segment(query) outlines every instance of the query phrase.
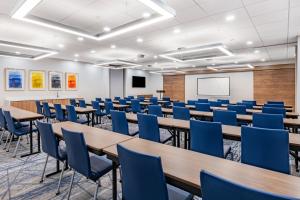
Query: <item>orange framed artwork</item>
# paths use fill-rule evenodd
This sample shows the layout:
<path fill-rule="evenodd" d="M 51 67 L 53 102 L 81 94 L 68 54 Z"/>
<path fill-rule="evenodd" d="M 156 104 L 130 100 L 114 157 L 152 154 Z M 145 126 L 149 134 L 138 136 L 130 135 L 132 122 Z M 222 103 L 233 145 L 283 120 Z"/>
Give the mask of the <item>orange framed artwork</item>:
<path fill-rule="evenodd" d="M 78 88 L 78 74 L 76 73 L 66 73 L 66 90 L 77 90 Z"/>

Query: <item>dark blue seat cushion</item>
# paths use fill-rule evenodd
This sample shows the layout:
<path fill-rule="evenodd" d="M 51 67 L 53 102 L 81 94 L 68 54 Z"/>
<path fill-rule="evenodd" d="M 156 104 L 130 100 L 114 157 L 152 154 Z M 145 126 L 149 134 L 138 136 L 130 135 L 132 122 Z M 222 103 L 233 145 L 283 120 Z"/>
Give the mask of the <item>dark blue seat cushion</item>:
<path fill-rule="evenodd" d="M 30 127 L 26 126 L 24 127 L 16 128 L 15 133 L 13 133 L 17 136 L 20 136 L 25 135 L 30 133 Z M 33 131 L 36 131 L 36 129 L 33 129 Z"/>
<path fill-rule="evenodd" d="M 94 155 L 90 156 L 90 158 L 91 171 L 92 171 L 91 177 L 89 177 L 91 180 L 96 181 L 102 176 L 109 172 L 111 169 L 112 171 L 112 161 L 106 158 L 106 156 L 101 156 Z"/>
<path fill-rule="evenodd" d="M 167 185 L 169 200 L 192 200 L 194 196 L 189 193 L 173 186 L 171 185 Z"/>

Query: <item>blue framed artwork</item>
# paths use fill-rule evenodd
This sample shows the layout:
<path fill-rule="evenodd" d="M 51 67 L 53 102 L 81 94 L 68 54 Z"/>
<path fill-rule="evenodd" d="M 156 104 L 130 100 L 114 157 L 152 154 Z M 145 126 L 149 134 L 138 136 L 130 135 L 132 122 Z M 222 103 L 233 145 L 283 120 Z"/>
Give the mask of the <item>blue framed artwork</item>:
<path fill-rule="evenodd" d="M 25 88 L 25 70 L 21 69 L 14 69 L 6 68 L 5 71 L 5 86 L 6 90 L 11 91 L 20 90 L 24 90 Z"/>

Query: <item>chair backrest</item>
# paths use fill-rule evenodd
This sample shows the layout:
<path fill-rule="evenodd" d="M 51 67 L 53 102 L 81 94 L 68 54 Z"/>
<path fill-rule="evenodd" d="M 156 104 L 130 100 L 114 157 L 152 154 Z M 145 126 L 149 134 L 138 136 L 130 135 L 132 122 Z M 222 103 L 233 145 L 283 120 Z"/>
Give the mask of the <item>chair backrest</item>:
<path fill-rule="evenodd" d="M 198 99 L 198 103 L 208 103 L 208 99 Z"/>
<path fill-rule="evenodd" d="M 173 102 L 173 106 L 181 107 L 185 107 L 185 102 L 181 102 L 177 101 L 179 102 Z"/>
<path fill-rule="evenodd" d="M 15 133 L 15 127 L 13 119 L 12 119 L 10 111 L 5 111 L 4 109 L 3 113 L 5 118 L 5 120 L 7 123 L 7 128 L 9 132 L 14 133 Z"/>
<path fill-rule="evenodd" d="M 232 111 L 236 111 L 237 114 L 247 114 L 246 109 L 246 105 L 228 105 L 227 109 Z"/>
<path fill-rule="evenodd" d="M 171 101 L 170 97 L 165 96 L 161 99 L 164 101 Z"/>
<path fill-rule="evenodd" d="M 213 121 L 216 122 L 220 122 L 225 125 L 231 125 L 236 126 L 237 124 L 237 116 L 235 111 L 221 110 L 214 110 L 213 113 Z"/>
<path fill-rule="evenodd" d="M 188 100 L 187 103 L 189 105 L 194 105 L 199 101 L 195 100 Z"/>
<path fill-rule="evenodd" d="M 230 104 L 230 101 L 227 99 L 218 99 L 217 101 L 222 103 L 220 104 Z"/>
<path fill-rule="evenodd" d="M 211 101 L 207 102 L 210 103 L 210 106 L 215 107 L 221 107 L 222 106 L 222 102 L 220 101 Z"/>
<path fill-rule="evenodd" d="M 67 117 L 68 121 L 75 122 L 77 122 L 77 114 L 74 106 L 72 105 L 66 105 L 67 115 Z"/>
<path fill-rule="evenodd" d="M 145 98 L 144 96 L 138 96 L 140 97 L 136 98 L 142 102 L 146 99 Z"/>
<path fill-rule="evenodd" d="M 48 102 L 43 102 L 42 105 L 43 103 L 43 107 L 44 115 L 47 117 L 51 117 L 51 113 L 50 108 Z"/>
<path fill-rule="evenodd" d="M 257 104 L 255 100 L 242 100 L 242 103 L 249 103 L 253 105 L 251 106 L 256 106 L 256 104 Z"/>
<path fill-rule="evenodd" d="M 202 200 L 218 200 L 222 199 L 239 200 L 291 200 L 292 198 L 279 195 L 272 194 L 267 192 L 254 189 L 250 188 L 245 185 L 241 185 L 237 183 L 232 182 L 216 176 L 210 173 L 205 171 L 201 171 L 200 174 L 201 190 L 202 196 Z"/>
<path fill-rule="evenodd" d="M 105 111 L 107 115 L 111 113 L 109 112 L 112 110 L 114 110 L 113 103 L 108 101 L 107 103 L 107 101 L 103 104 L 105 104 Z"/>
<path fill-rule="evenodd" d="M 85 100 L 81 99 L 79 101 L 79 107 L 86 108 L 86 104 Z"/>
<path fill-rule="evenodd" d="M 254 107 L 253 103 L 249 102 L 237 102 L 237 105 L 242 105 L 246 106 L 246 109 L 253 109 L 253 105 Z"/>
<path fill-rule="evenodd" d="M 66 150 L 68 159 L 68 163 L 71 168 L 83 175 L 87 177 L 90 177 L 91 173 L 91 169 L 90 160 L 87 148 L 83 134 L 84 133 L 76 132 L 69 131 L 67 130 L 62 128 L 63 137 L 66 144 Z"/>
<path fill-rule="evenodd" d="M 37 113 L 43 115 L 43 110 L 41 104 L 42 103 L 38 100 L 35 101 L 35 102 Z"/>
<path fill-rule="evenodd" d="M 158 118 L 154 115 L 150 115 L 138 113 L 137 115 L 138 121 L 139 133 L 139 137 L 145 139 L 157 142 L 160 142 L 160 134 L 159 127 L 157 119 Z"/>
<path fill-rule="evenodd" d="M 76 101 L 75 99 L 70 99 L 70 105 L 72 105 L 76 107 L 77 106 Z"/>
<path fill-rule="evenodd" d="M 134 99 L 134 96 L 128 96 L 129 99 Z"/>
<path fill-rule="evenodd" d="M 163 171 L 160 157 L 148 155 L 143 154 L 129 150 L 120 145 L 117 145 L 117 149 L 120 163 L 122 170 L 122 199 L 139 200 L 143 199 L 146 200 L 168 200 L 168 193 L 165 178 Z"/>
<path fill-rule="evenodd" d="M 264 104 L 264 107 L 269 107 L 280 108 L 284 108 L 284 105 L 282 104 Z"/>
<path fill-rule="evenodd" d="M 0 108 L 0 127 L 3 129 L 7 129 L 7 125 L 6 122 L 3 112 L 2 108 Z"/>
<path fill-rule="evenodd" d="M 286 111 L 285 108 L 271 107 L 263 107 L 262 111 L 263 113 L 274 114 L 281 114 L 285 119 L 286 115 Z"/>
<path fill-rule="evenodd" d="M 290 173 L 289 158 L 289 135 L 287 130 L 267 129 L 262 128 L 250 127 L 243 126 L 241 133 L 241 162 L 263 168 L 288 174 Z"/>
<path fill-rule="evenodd" d="M 58 153 L 58 141 L 53 131 L 52 126 L 51 124 L 39 121 L 37 121 L 37 127 L 41 137 L 42 147 L 43 152 L 53 157 L 58 159 L 59 158 Z M 58 105 L 60 105 L 59 103 Z"/>
<path fill-rule="evenodd" d="M 111 111 L 112 127 L 112 131 L 123 134 L 128 135 L 129 135 L 129 131 L 128 124 L 126 117 L 126 113 L 123 111 L 117 111 L 111 110 L 110 113 Z"/>
<path fill-rule="evenodd" d="M 150 103 L 154 105 L 158 105 L 158 101 L 157 97 L 151 97 L 150 99 Z"/>
<path fill-rule="evenodd" d="M 126 99 L 120 99 L 119 102 L 120 105 L 127 105 L 127 103 Z"/>
<path fill-rule="evenodd" d="M 191 146 L 191 150 L 210 155 L 215 156 L 222 158 L 224 158 L 223 139 L 222 128 L 221 123 L 217 122 L 209 122 L 193 120 L 190 120 L 190 134 Z"/>
<path fill-rule="evenodd" d="M 189 109 L 184 107 L 180 107 L 174 106 L 173 109 L 173 118 L 176 119 L 186 120 L 190 120 L 190 113 Z"/>
<path fill-rule="evenodd" d="M 160 105 L 149 105 L 148 108 L 148 113 L 154 115 L 155 115 L 159 117 L 163 117 L 163 114 L 162 109 Z"/>
<path fill-rule="evenodd" d="M 102 102 L 102 98 L 95 98 L 95 100 L 99 102 L 99 103 Z"/>
<path fill-rule="evenodd" d="M 133 113 L 137 113 L 141 112 L 141 108 L 140 101 L 137 99 L 132 99 L 131 101 L 131 105 L 132 111 Z"/>
<path fill-rule="evenodd" d="M 118 96 L 116 96 L 115 95 L 114 100 L 120 100 L 122 98 Z"/>
<path fill-rule="evenodd" d="M 284 105 L 284 102 L 282 101 L 267 101 L 267 104 L 279 104 Z"/>
<path fill-rule="evenodd" d="M 272 129 L 284 129 L 284 127 L 283 116 L 279 114 L 280 115 L 276 114 L 256 113 L 253 113 L 253 119 L 252 121 L 253 127 L 265 128 Z"/>
<path fill-rule="evenodd" d="M 110 98 L 105 98 L 105 102 L 112 102 L 112 99 Z"/>
<path fill-rule="evenodd" d="M 92 105 L 93 109 L 97 110 L 94 112 L 99 115 L 101 114 L 101 109 L 100 105 L 98 101 L 92 101 Z"/>
<path fill-rule="evenodd" d="M 60 121 L 64 121 L 65 120 L 64 116 L 64 112 L 63 112 L 61 104 L 54 104 L 54 107 L 56 115 L 56 120 Z"/>
<path fill-rule="evenodd" d="M 195 107 L 197 111 L 210 112 L 211 111 L 210 106 L 210 104 L 208 103 L 197 103 L 196 102 Z"/>
<path fill-rule="evenodd" d="M 125 97 L 123 98 L 127 101 L 131 101 L 131 98 L 127 97 Z"/>

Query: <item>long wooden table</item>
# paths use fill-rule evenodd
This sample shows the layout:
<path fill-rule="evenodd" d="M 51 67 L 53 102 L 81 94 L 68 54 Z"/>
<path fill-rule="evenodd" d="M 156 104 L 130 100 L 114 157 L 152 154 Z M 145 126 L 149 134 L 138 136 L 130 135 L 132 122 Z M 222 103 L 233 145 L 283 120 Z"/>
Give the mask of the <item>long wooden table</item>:
<path fill-rule="evenodd" d="M 300 178 L 298 177 L 272 171 L 228 160 L 199 153 L 167 145 L 145 140 L 139 138 L 135 138 L 121 143 L 121 145 L 131 150 L 150 155 L 161 156 L 163 170 L 166 177 L 167 182 L 194 194 L 201 196 L 200 171 L 204 170 L 231 181 L 259 190 L 292 197 L 296 198 L 300 198 L 300 192 L 299 188 L 300 182 Z M 114 145 L 103 150 L 106 155 L 116 163 L 118 162 L 118 157 L 116 145 Z M 112 185 L 116 188 L 116 182 Z"/>
<path fill-rule="evenodd" d="M 113 103 L 113 105 L 114 109 L 121 110 L 126 110 L 124 109 L 131 107 L 127 104 L 128 105 L 124 105 Z M 101 108 L 105 108 L 105 104 L 103 103 L 99 103 L 99 104 Z"/>
<path fill-rule="evenodd" d="M 140 105 L 143 106 L 147 106 L 152 104 L 150 102 L 146 102 L 140 101 Z M 119 102 L 120 101 L 116 100 L 111 101 L 115 104 L 119 104 Z M 127 101 L 125 102 L 129 105 L 131 105 L 131 101 Z"/>
<path fill-rule="evenodd" d="M 32 137 L 33 129 L 33 121 L 44 118 L 44 116 L 36 113 L 21 109 L 11 106 L 0 106 L 3 110 L 8 111 L 10 111 L 10 113 L 12 117 L 15 121 L 22 122 L 29 122 L 30 124 L 30 151 L 28 154 L 24 154 L 20 156 L 23 157 L 35 154 L 40 153 L 40 139 L 39 132 L 37 137 L 38 145 L 38 151 L 34 152 L 33 149 L 33 135 Z"/>
<path fill-rule="evenodd" d="M 261 110 L 262 110 L 263 106 L 264 105 L 257 105 L 252 107 L 254 108 L 252 109 Z M 293 111 L 293 107 L 287 107 L 285 106 L 286 111 L 288 112 L 292 112 Z"/>

